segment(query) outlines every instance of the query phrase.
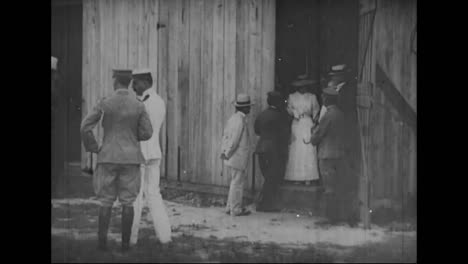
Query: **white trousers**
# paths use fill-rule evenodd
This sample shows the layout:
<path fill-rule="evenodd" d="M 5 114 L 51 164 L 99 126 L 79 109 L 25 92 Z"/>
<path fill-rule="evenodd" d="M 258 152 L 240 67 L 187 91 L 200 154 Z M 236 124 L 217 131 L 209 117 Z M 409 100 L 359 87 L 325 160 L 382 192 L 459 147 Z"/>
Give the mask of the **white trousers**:
<path fill-rule="evenodd" d="M 242 201 L 243 203 L 243 191 L 245 179 L 245 175 L 244 170 L 240 170 L 228 167 L 228 170 L 231 178 L 229 191 L 226 208 L 226 212 L 230 212 L 232 216 L 236 215 L 242 212 L 243 206 Z"/>
<path fill-rule="evenodd" d="M 141 185 L 139 193 L 134 204 L 134 218 L 132 228 L 130 243 L 132 244 L 136 244 L 138 238 L 138 234 L 142 212 L 144 205 L 143 195 L 148 203 L 153 222 L 154 229 L 157 237 L 161 243 L 166 243 L 171 241 L 171 227 L 168 215 L 166 211 L 160 191 L 159 185 L 160 181 L 160 163 L 161 159 L 148 160 L 144 165 L 141 166 Z"/>

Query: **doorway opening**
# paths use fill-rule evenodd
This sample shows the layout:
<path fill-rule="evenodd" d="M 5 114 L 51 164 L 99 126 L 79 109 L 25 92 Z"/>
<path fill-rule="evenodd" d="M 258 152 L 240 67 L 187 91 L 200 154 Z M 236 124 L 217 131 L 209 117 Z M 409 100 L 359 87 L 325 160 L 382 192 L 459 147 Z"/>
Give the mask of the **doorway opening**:
<path fill-rule="evenodd" d="M 61 183 L 65 183 L 65 178 L 76 174 L 80 175 L 81 147 L 80 131 L 82 98 L 82 1 L 71 0 L 65 1 L 53 0 L 51 4 L 51 56 L 58 58 L 57 71 L 57 79 L 54 85 L 52 115 L 52 161 L 52 188 L 53 192 L 64 187 Z"/>
<path fill-rule="evenodd" d="M 347 82 L 351 84 L 347 89 L 340 92 L 339 106 L 345 115 L 347 131 L 345 140 L 349 146 L 347 156 L 351 157 L 348 161 L 349 170 L 358 182 L 358 170 L 360 161 L 359 135 L 356 105 L 356 80 L 358 64 L 358 40 L 359 4 L 357 0 L 277 0 L 276 15 L 276 36 L 275 89 L 287 98 L 292 91 L 290 84 L 302 75 L 309 79 L 320 81 L 325 79 L 326 84 L 329 71 L 332 65 L 346 64 L 347 68 L 351 71 Z M 321 106 L 321 89 L 318 89 L 316 96 Z"/>

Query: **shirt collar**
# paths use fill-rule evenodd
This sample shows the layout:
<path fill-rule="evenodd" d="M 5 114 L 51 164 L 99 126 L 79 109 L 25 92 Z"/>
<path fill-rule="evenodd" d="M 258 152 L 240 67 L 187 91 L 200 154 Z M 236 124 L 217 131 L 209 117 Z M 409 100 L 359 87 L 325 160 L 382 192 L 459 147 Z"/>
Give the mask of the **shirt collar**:
<path fill-rule="evenodd" d="M 141 99 L 145 97 L 146 95 L 150 95 L 153 91 L 154 90 L 153 87 L 150 87 L 150 88 L 144 91 L 141 96 L 136 96 L 140 99 Z"/>
<path fill-rule="evenodd" d="M 237 111 L 237 112 L 240 116 L 244 118 L 246 116 L 245 113 L 244 113 L 241 111 Z"/>

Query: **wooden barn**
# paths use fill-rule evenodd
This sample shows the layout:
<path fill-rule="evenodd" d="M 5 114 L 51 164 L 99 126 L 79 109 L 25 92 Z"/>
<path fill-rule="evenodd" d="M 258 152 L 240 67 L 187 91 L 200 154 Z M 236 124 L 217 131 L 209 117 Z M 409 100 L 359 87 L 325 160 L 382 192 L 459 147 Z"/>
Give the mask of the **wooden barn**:
<path fill-rule="evenodd" d="M 68 142 L 67 167 L 78 164 L 85 169 L 93 160 L 80 144 L 79 122 L 100 98 L 113 92 L 111 68 L 133 68 L 146 67 L 151 68 L 156 90 L 165 100 L 167 107 L 166 121 L 162 130 L 164 137 L 162 175 L 169 181 L 227 188 L 228 178 L 219 156 L 220 143 L 225 122 L 234 111 L 232 103 L 239 92 L 248 93 L 255 102 L 249 119 L 252 136 L 255 116 L 266 107 L 266 93 L 275 89 L 288 92 L 275 84 L 287 85 L 294 77 L 304 73 L 320 78 L 332 64 L 345 63 L 351 67 L 357 84 L 355 90 L 347 92 L 345 112 L 350 126 L 349 136 L 354 145 L 352 167 L 360 182 L 359 194 L 363 220 L 368 221 L 370 211 L 382 206 L 403 209 L 415 208 L 416 180 L 416 104 L 417 100 L 416 67 L 416 0 L 168 0 L 52 0 L 52 56 L 59 58 L 59 68 L 65 80 L 63 86 L 66 117 L 63 123 L 68 132 L 61 140 Z M 251 162 L 248 171 L 248 189 L 261 186 L 262 178 L 258 167 Z"/>

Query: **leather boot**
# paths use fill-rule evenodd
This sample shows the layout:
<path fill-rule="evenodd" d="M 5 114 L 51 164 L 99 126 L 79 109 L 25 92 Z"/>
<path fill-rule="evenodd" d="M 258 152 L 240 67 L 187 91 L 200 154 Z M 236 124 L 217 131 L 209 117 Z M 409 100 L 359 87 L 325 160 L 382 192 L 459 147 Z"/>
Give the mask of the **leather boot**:
<path fill-rule="evenodd" d="M 130 238 L 133 220 L 134 214 L 134 208 L 131 206 L 123 206 L 122 211 L 122 252 L 127 252 L 130 248 Z"/>
<path fill-rule="evenodd" d="M 98 249 L 104 251 L 108 250 L 107 249 L 107 236 L 111 215 L 111 211 L 112 207 L 101 207 L 99 213 L 99 217 L 98 238 Z"/>

